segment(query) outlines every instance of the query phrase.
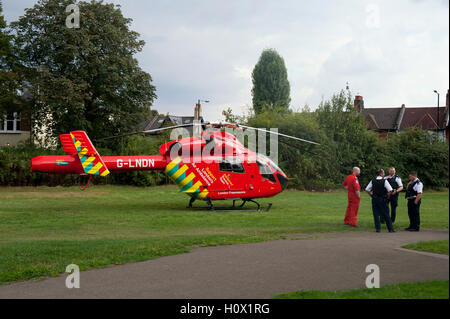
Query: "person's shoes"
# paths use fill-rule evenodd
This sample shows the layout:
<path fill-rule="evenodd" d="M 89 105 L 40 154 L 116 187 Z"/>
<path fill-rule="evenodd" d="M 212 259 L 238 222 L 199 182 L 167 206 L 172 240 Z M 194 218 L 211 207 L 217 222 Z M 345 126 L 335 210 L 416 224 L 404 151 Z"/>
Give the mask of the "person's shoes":
<path fill-rule="evenodd" d="M 349 224 L 351 227 L 357 228 L 361 227 L 359 225 L 355 225 Z"/>
<path fill-rule="evenodd" d="M 389 230 L 389 233 L 393 233 L 397 231 L 394 229 L 391 230 Z"/>
<path fill-rule="evenodd" d="M 375 231 L 378 233 L 380 233 L 380 230 L 378 229 Z"/>
<path fill-rule="evenodd" d="M 414 232 L 418 232 L 421 230 L 419 229 L 412 229 L 410 231 Z"/>
<path fill-rule="evenodd" d="M 403 230 L 407 231 L 411 231 L 413 229 L 410 227 L 406 228 Z"/>

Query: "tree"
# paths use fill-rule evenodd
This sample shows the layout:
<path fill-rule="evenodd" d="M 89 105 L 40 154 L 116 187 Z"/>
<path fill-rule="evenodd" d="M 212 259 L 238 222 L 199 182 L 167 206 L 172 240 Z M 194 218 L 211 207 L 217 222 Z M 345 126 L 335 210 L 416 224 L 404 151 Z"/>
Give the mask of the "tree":
<path fill-rule="evenodd" d="M 19 95 L 20 81 L 19 75 L 14 71 L 17 64 L 17 60 L 12 42 L 13 36 L 7 31 L 7 26 L 2 13 L 2 5 L 0 1 L 0 108 L 1 112 L 0 117 L 1 122 L 5 113 L 20 110 L 22 106 L 21 99 Z"/>
<path fill-rule="evenodd" d="M 255 66 L 252 73 L 253 89 L 252 88 L 253 102 L 253 107 L 256 114 L 260 113 L 265 109 L 272 109 L 276 108 L 280 110 L 288 110 L 290 102 L 290 85 L 287 76 L 287 70 L 283 58 L 273 49 L 265 49 L 262 53 L 257 64 Z"/>
<path fill-rule="evenodd" d="M 330 173 L 330 178 L 337 184 L 343 181 L 346 175 L 350 174 L 352 166 L 359 166 L 361 169 L 361 181 L 363 184 L 372 178 L 376 168 L 383 167 L 385 160 L 385 154 L 379 151 L 380 143 L 375 133 L 368 130 L 363 117 L 354 110 L 353 99 L 350 92 L 341 91 L 340 93 L 336 94 L 330 100 L 321 103 L 315 113 L 320 127 L 328 138 L 323 142 L 328 145 L 332 160 L 329 164 L 328 168 Z"/>
<path fill-rule="evenodd" d="M 156 95 L 151 76 L 140 68 L 134 56 L 144 45 L 144 41 L 138 39 L 139 34 L 129 29 L 131 19 L 123 17 L 120 7 L 113 4 L 105 4 L 101 1 L 79 2 L 80 28 L 70 28 L 65 25 L 68 14 L 65 9 L 73 0 L 40 0 L 31 8 L 26 10 L 24 15 L 11 24 L 16 33 L 16 44 L 22 49 L 21 62 L 27 69 L 26 78 L 34 103 L 32 110 L 33 126 L 37 131 L 53 137 L 71 130 L 86 130 L 92 139 L 133 131 L 149 112 Z"/>
<path fill-rule="evenodd" d="M 448 141 L 442 141 L 436 133 L 431 133 L 425 130 L 418 128 L 411 128 L 398 133 L 390 133 L 387 141 L 384 146 L 384 153 L 390 155 L 386 167 L 392 166 L 396 167 L 397 174 L 403 178 L 404 183 L 408 180 L 408 176 L 411 171 L 415 171 L 418 173 L 420 180 L 424 183 L 425 187 L 437 188 L 444 187 L 448 187 L 449 179 L 449 145 Z"/>

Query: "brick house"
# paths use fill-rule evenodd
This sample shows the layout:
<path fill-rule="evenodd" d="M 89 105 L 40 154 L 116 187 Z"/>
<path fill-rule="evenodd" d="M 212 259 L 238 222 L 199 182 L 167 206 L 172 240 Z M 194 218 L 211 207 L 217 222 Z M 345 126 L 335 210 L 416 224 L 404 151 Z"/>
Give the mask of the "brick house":
<path fill-rule="evenodd" d="M 31 133 L 30 119 L 28 114 L 25 114 L 18 111 L 14 112 L 3 113 L 0 119 L 0 147 L 5 146 L 16 146 L 20 142 L 30 139 Z M 25 91 L 22 97 L 26 102 L 30 99 L 30 95 L 28 91 Z"/>
<path fill-rule="evenodd" d="M 413 127 L 418 127 L 425 130 L 437 132 L 441 135 L 443 139 L 449 139 L 449 89 L 446 96 L 446 105 L 439 108 L 435 106 L 429 107 L 406 107 L 404 104 L 400 107 L 384 107 L 364 108 L 364 101 L 362 96 L 356 96 L 354 102 L 354 107 L 365 119 L 370 129 L 379 133 L 379 138 L 386 138 L 388 133 L 392 132 L 396 132 Z"/>

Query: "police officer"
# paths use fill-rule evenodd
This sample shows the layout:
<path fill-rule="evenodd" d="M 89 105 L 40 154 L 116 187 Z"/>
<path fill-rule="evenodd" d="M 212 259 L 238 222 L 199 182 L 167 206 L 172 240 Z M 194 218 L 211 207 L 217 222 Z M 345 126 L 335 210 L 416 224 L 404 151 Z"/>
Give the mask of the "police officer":
<path fill-rule="evenodd" d="M 367 186 L 365 190 L 372 198 L 372 207 L 376 232 L 380 232 L 381 225 L 380 222 L 380 217 L 383 216 L 386 223 L 387 228 L 390 233 L 395 232 L 390 218 L 388 209 L 387 200 L 388 195 L 392 192 L 392 188 L 388 181 L 384 179 L 385 173 L 383 169 L 379 169 L 377 172 L 377 177 L 370 182 Z"/>
<path fill-rule="evenodd" d="M 423 189 L 423 185 L 421 181 L 417 177 L 417 173 L 413 170 L 409 175 L 409 182 L 407 185 L 405 198 L 408 200 L 408 214 L 410 223 L 409 227 L 404 230 L 411 231 L 420 231 L 420 208 Z"/>
<path fill-rule="evenodd" d="M 401 178 L 397 175 L 396 176 L 396 171 L 394 167 L 390 167 L 389 170 L 389 176 L 386 177 L 386 179 L 389 183 L 391 186 L 393 190 L 388 199 L 388 201 L 390 204 L 390 215 L 392 223 L 394 223 L 396 218 L 396 209 L 398 205 L 398 194 L 403 190 L 403 186 Z M 388 207 L 388 212 L 389 210 L 389 205 Z"/>

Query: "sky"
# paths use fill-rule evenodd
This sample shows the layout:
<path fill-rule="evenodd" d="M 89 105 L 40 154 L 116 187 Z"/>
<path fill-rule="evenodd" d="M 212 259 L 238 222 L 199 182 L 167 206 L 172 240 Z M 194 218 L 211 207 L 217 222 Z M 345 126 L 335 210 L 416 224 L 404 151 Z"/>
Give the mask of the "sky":
<path fill-rule="evenodd" d="M 364 96 L 365 107 L 401 106 L 435 106 L 437 102 L 436 90 L 441 94 L 440 105 L 445 105 L 445 96 L 449 87 L 449 0 L 344 1 L 254 0 L 197 0 L 181 1 L 115 0 L 110 2 L 120 5 L 124 16 L 133 19 L 131 29 L 138 32 L 146 43 L 144 49 L 136 56 L 143 70 L 151 74 L 158 96 L 152 107 L 160 112 L 175 115 L 192 115 L 197 99 L 210 100 L 208 104 L 202 103 L 203 117 L 210 122 L 223 120 L 222 111 L 230 106 L 235 114 L 245 114 L 252 103 L 251 90 L 252 86 L 251 73 L 263 49 L 274 48 L 284 58 L 291 88 L 291 108 L 296 111 L 307 105 L 312 109 L 348 85 L 352 93 Z M 8 23 L 16 20 L 24 13 L 24 9 L 34 6 L 35 0 L 3 0 L 4 15 Z"/>

